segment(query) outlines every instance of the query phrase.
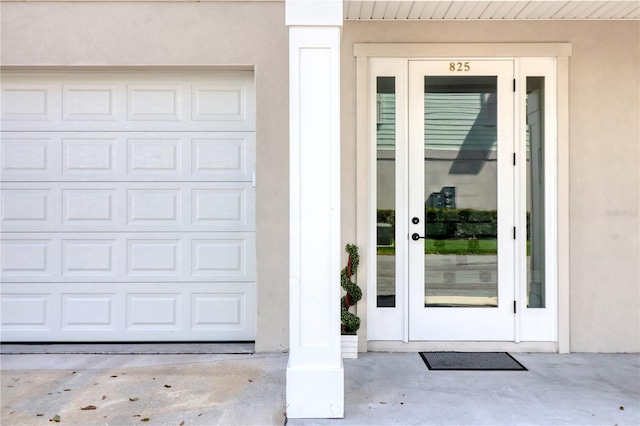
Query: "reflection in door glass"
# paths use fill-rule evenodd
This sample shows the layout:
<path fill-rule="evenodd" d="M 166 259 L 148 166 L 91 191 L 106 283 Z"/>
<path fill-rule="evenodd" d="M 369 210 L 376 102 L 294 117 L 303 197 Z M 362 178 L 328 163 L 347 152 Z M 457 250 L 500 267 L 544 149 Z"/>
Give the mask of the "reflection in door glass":
<path fill-rule="evenodd" d="M 532 308 L 545 308 L 545 280 L 544 235 L 545 228 L 544 217 L 544 123 L 544 77 L 527 77 L 527 139 L 526 143 L 527 177 L 527 203 L 526 207 L 527 215 L 527 283 L 528 288 L 527 307 Z"/>
<path fill-rule="evenodd" d="M 395 188 L 396 160 L 396 110 L 395 77 L 377 77 L 377 96 L 376 100 L 377 112 L 376 136 L 377 158 L 376 164 L 377 176 L 376 180 L 377 184 L 376 198 L 377 204 L 377 307 L 395 307 L 395 300 L 396 288 L 395 281 L 396 271 L 395 240 L 395 218 L 396 192 Z"/>
<path fill-rule="evenodd" d="M 424 112 L 424 169 L 426 222 L 425 227 L 425 307 L 498 307 L 497 230 L 497 88 L 497 76 L 429 76 L 425 79 Z"/>

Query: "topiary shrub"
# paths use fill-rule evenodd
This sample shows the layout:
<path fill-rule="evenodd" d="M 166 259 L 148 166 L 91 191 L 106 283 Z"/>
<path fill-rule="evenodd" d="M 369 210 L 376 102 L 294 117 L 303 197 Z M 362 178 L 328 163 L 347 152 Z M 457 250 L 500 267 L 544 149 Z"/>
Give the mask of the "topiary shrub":
<path fill-rule="evenodd" d="M 351 244 L 347 244 L 345 250 L 348 254 L 347 266 L 341 272 L 341 285 L 347 294 L 341 298 L 341 333 L 347 335 L 355 335 L 360 326 L 360 317 L 348 311 L 350 307 L 355 305 L 362 298 L 362 291 L 356 282 L 352 281 L 352 277 L 356 275 L 359 263 L 358 246 Z"/>

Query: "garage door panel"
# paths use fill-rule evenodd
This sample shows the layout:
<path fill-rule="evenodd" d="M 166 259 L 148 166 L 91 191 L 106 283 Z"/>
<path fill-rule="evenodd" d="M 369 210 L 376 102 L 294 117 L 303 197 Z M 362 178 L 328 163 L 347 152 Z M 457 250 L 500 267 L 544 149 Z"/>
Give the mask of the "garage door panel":
<path fill-rule="evenodd" d="M 215 294 L 203 293 L 194 293 L 191 299 L 191 326 L 193 330 L 225 330 L 234 329 L 241 330 L 247 327 L 246 321 L 247 315 L 247 295 L 242 293 Z"/>
<path fill-rule="evenodd" d="M 255 134 L 247 132 L 173 132 L 169 133 L 151 132 L 105 132 L 93 133 L 71 132 L 2 132 L 0 143 L 2 151 L 2 181 L 83 181 L 104 182 L 127 181 L 223 181 L 252 182 L 255 168 Z"/>
<path fill-rule="evenodd" d="M 23 128 L 22 122 L 29 121 L 40 127 L 51 127 L 61 115 L 60 103 L 54 101 L 60 97 L 60 85 L 52 81 L 41 80 L 35 83 L 32 79 L 19 78 L 15 79 L 3 72 L 0 120 L 6 123 L 2 126 L 6 131 L 13 127 L 19 129 Z"/>
<path fill-rule="evenodd" d="M 50 188 L 43 187 L 43 184 L 36 184 L 29 188 L 25 187 L 16 187 L 12 188 L 2 184 L 2 192 L 0 195 L 0 217 L 3 227 L 11 228 L 15 226 L 38 227 L 48 227 L 55 226 L 57 223 L 53 206 L 60 201 L 55 199 L 59 194 Z"/>
<path fill-rule="evenodd" d="M 187 341 L 254 340 L 256 331 L 255 152 L 255 93 L 252 72 L 138 72 L 23 72 L 3 72 L 0 144 L 0 261 L 2 341 Z"/>
<path fill-rule="evenodd" d="M 122 190 L 105 185 L 79 185 L 69 186 L 60 184 L 55 187 L 61 191 L 61 204 L 57 209 L 61 214 L 61 221 L 62 227 L 48 227 L 41 231 L 50 231 L 97 230 L 122 229 L 119 222 L 118 207 L 122 202 L 120 199 Z"/>
<path fill-rule="evenodd" d="M 102 84 L 98 83 L 88 84 L 63 83 L 62 88 L 62 98 L 63 102 L 62 121 L 116 121 L 120 118 L 117 113 L 123 110 L 123 104 L 124 94 L 117 84 Z"/>
<path fill-rule="evenodd" d="M 154 233 L 4 233 L 2 243 L 2 274 L 4 282 L 111 282 L 194 282 L 255 281 L 255 234 L 251 232 Z"/>
<path fill-rule="evenodd" d="M 246 232 L 255 230 L 255 189 L 249 182 L 173 183 L 129 183 L 125 182 L 109 183 L 16 183 L 2 184 L 0 215 L 0 222 L 4 232 L 134 232 L 138 231 L 187 232 L 217 231 Z"/>
<path fill-rule="evenodd" d="M 1 160 L 1 171 L 3 180 L 12 176 L 15 176 L 17 180 L 22 180 L 26 177 L 43 180 L 43 178 L 58 173 L 54 164 L 59 164 L 59 158 L 53 144 L 52 135 L 48 137 L 38 134 L 30 134 L 31 136 L 23 134 L 3 134 L 0 136 Z"/>
<path fill-rule="evenodd" d="M 118 145 L 116 136 L 95 136 L 80 134 L 74 134 L 73 136 L 59 135 L 52 135 L 51 150 L 59 151 L 61 145 L 62 165 L 62 170 L 57 173 L 60 180 L 67 179 L 72 180 L 93 175 L 93 180 L 116 180 L 118 169 L 117 153 Z"/>
<path fill-rule="evenodd" d="M 191 173 L 194 178 L 208 180 L 233 180 L 252 181 L 252 173 L 255 168 L 255 134 L 248 134 L 238 133 L 236 134 L 226 134 L 194 136 L 191 143 L 192 159 Z"/>
<path fill-rule="evenodd" d="M 221 82 L 215 84 L 210 82 L 206 83 L 197 82 L 192 85 L 192 119 L 198 121 L 218 121 L 244 123 L 252 120 L 253 111 L 255 110 L 253 90 L 252 86 L 248 80 L 237 81 L 231 86 L 225 83 Z"/>
<path fill-rule="evenodd" d="M 186 327 L 181 322 L 181 293 L 134 293 L 132 294 L 127 294 L 127 330 L 179 330 Z"/>
<path fill-rule="evenodd" d="M 167 137 L 166 135 L 162 137 L 152 137 L 150 135 L 146 137 L 127 137 L 127 175 L 133 178 L 152 174 L 153 175 L 163 176 L 165 179 L 174 180 L 183 173 L 182 171 L 184 167 L 182 159 L 184 155 L 184 144 L 182 138 Z"/>
<path fill-rule="evenodd" d="M 186 208 L 184 197 L 189 195 L 183 193 L 185 189 L 179 188 L 175 188 L 169 189 L 165 187 L 163 189 L 155 188 L 126 189 L 127 197 L 127 226 L 155 226 L 160 225 L 165 227 L 164 229 L 176 228 L 184 226 L 183 221 L 188 219 L 183 219 L 183 208 Z"/>
<path fill-rule="evenodd" d="M 225 239 L 195 238 L 191 241 L 192 246 L 191 255 L 191 275 L 199 277 L 221 278 L 228 279 L 231 277 L 236 277 L 242 279 L 248 275 L 255 268 L 251 260 L 253 258 L 254 244 L 246 239 L 238 237 Z"/>
<path fill-rule="evenodd" d="M 117 239 L 112 239 L 105 238 L 101 239 L 61 239 L 62 246 L 61 250 L 62 256 L 62 279 L 67 279 L 72 276 L 80 279 L 92 277 L 99 277 L 103 279 L 113 279 L 117 277 L 117 260 L 116 255 Z"/>
<path fill-rule="evenodd" d="M 127 247 L 126 274 L 128 278 L 137 277 L 157 277 L 161 276 L 166 279 L 166 277 L 176 277 L 181 275 L 183 268 L 182 253 L 184 250 L 182 239 L 131 239 L 127 240 Z"/>
<path fill-rule="evenodd" d="M 255 231 L 255 190 L 250 183 L 244 185 L 230 184 L 225 185 L 192 187 L 190 192 L 191 212 L 191 224 L 194 229 Z"/>
<path fill-rule="evenodd" d="M 85 283 L 35 283 L 3 284 L 1 320 L 4 341 L 122 341 L 124 335 L 126 341 L 235 340 L 253 340 L 255 336 L 256 307 L 255 284 L 242 282 L 197 283 L 189 284 L 172 282 L 166 283 L 108 283 L 93 283 L 89 290 Z"/>
<path fill-rule="evenodd" d="M 31 238 L 25 239 L 22 235 L 10 234 L 2 237 L 4 238 L 0 243 L 0 249 L 2 256 L 0 263 L 1 267 L 2 281 L 5 282 L 12 280 L 26 281 L 31 280 L 50 280 L 60 273 L 58 259 L 59 261 L 59 250 L 56 250 L 56 242 L 51 236 L 38 234 L 28 236 Z"/>
<path fill-rule="evenodd" d="M 14 330 L 21 331 L 49 331 L 52 320 L 53 294 L 45 292 L 30 292 L 28 293 L 18 293 L 12 294 L 3 293 L 1 304 L 2 309 L 0 314 L 3 331 L 3 334 Z"/>
<path fill-rule="evenodd" d="M 184 102 L 183 95 L 185 91 L 185 86 L 180 84 L 157 84 L 153 85 L 147 84 L 129 84 L 127 88 L 127 119 L 130 121 L 181 121 L 190 117 L 184 117 L 185 113 L 183 109 Z"/>
<path fill-rule="evenodd" d="M 63 293 L 60 298 L 61 302 L 61 330 L 75 331 L 82 330 L 93 331 L 97 330 L 106 331 L 116 331 L 117 327 L 116 318 L 117 294 L 113 293 Z"/>
<path fill-rule="evenodd" d="M 2 114 L 3 128 L 8 131 L 17 130 L 51 131 L 66 130 L 95 131 L 180 131 L 255 131 L 255 95 L 252 72 L 214 73 L 180 73 L 172 72 L 140 73 L 119 73 L 93 73 L 92 78 L 84 79 L 74 75 L 59 73 L 23 73 L 19 74 L 3 73 L 2 92 Z"/>

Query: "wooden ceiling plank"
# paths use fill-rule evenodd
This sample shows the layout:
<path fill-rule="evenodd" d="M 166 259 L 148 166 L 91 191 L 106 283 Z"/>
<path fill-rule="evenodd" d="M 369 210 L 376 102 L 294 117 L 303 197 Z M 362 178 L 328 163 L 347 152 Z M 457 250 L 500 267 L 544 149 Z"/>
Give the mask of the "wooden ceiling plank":
<path fill-rule="evenodd" d="M 408 15 L 408 19 L 420 19 L 420 18 L 425 7 L 427 2 L 423 1 L 414 1 L 411 9 Z"/>
<path fill-rule="evenodd" d="M 345 15 L 346 19 L 351 20 L 357 20 L 359 17 L 360 9 L 361 5 L 361 1 L 348 1 L 350 2 L 346 2 L 346 8 Z"/>
<path fill-rule="evenodd" d="M 389 1 L 386 8 L 383 19 L 388 20 L 395 20 L 397 16 L 398 11 L 401 4 L 401 2 L 397 1 Z"/>
<path fill-rule="evenodd" d="M 374 6 L 372 13 L 372 19 L 377 20 L 379 20 L 383 18 L 385 14 L 387 6 L 389 2 L 387 1 L 375 1 Z"/>
<path fill-rule="evenodd" d="M 419 19 L 433 19 L 433 15 L 440 2 L 434 1 L 425 1 L 421 13 L 419 17 Z"/>
<path fill-rule="evenodd" d="M 491 1 L 482 13 L 479 18 L 480 19 L 494 19 L 495 15 L 495 13 L 498 9 L 500 6 L 500 2 Z"/>
<path fill-rule="evenodd" d="M 495 2 L 499 4 L 499 8 L 495 11 L 492 17 L 493 19 L 500 20 L 505 19 L 505 18 L 509 12 L 516 2 L 512 1 L 508 1 L 500 2 L 502 1 L 498 2 Z"/>
<path fill-rule="evenodd" d="M 613 17 L 619 19 L 640 19 L 640 2 L 624 2 L 628 3 L 625 8 L 621 10 Z"/>
<path fill-rule="evenodd" d="M 361 19 L 368 20 L 372 18 L 373 8 L 374 10 L 375 2 L 373 1 L 363 1 L 362 3 L 362 7 L 361 7 L 359 19 Z"/>
<path fill-rule="evenodd" d="M 563 7 L 566 3 L 566 1 L 542 1 L 538 2 L 539 6 L 538 10 L 536 11 L 537 15 L 537 19 L 549 19 Z"/>
<path fill-rule="evenodd" d="M 566 16 L 570 18 L 581 19 L 585 19 L 593 13 L 603 7 L 605 1 L 594 1 L 590 2 L 582 1 L 572 12 L 572 16 Z"/>
<path fill-rule="evenodd" d="M 548 18 L 551 19 L 560 19 L 567 16 L 570 16 L 573 12 L 579 5 L 580 1 L 565 1 L 565 4 L 560 8 L 552 15 Z"/>
<path fill-rule="evenodd" d="M 452 7 L 452 3 L 456 3 L 457 2 L 445 1 L 440 1 L 436 2 L 436 7 L 433 12 L 432 15 L 432 19 L 443 19 L 447 13 L 450 8 Z"/>
<path fill-rule="evenodd" d="M 597 18 L 609 18 L 609 19 L 613 16 L 620 10 L 622 5 L 624 8 L 624 2 L 618 1 L 612 1 L 608 2 L 601 8 L 586 17 L 592 19 Z"/>
<path fill-rule="evenodd" d="M 468 15 L 467 19 L 479 19 L 490 5 L 492 3 L 489 1 L 476 1 L 478 2 L 474 2 L 474 5 L 472 10 Z"/>
<path fill-rule="evenodd" d="M 344 12 L 345 20 L 506 20 L 583 20 L 640 19 L 640 1 L 626 0 L 510 0 L 503 1 L 476 0 L 420 0 L 416 1 L 400 0 L 344 0 Z"/>
<path fill-rule="evenodd" d="M 407 19 L 410 11 L 411 11 L 414 2 L 406 1 L 402 1 L 404 2 L 399 2 L 400 4 L 396 14 L 396 19 Z"/>
<path fill-rule="evenodd" d="M 459 4 L 459 8 L 457 12 L 457 19 L 463 20 L 467 20 L 469 17 L 469 15 L 473 10 L 477 2 L 473 1 L 460 1 L 455 3 Z M 453 8 L 450 8 L 446 15 L 446 18 L 455 20 L 456 16 L 451 17 L 452 11 Z"/>
<path fill-rule="evenodd" d="M 536 1 L 529 1 L 525 7 L 521 9 L 519 13 L 516 15 L 515 19 L 538 19 L 539 11 L 543 5 L 544 2 Z"/>
<path fill-rule="evenodd" d="M 517 18 L 520 13 L 525 7 L 531 3 L 529 0 L 528 2 L 522 1 L 518 1 L 516 2 L 512 2 L 514 3 L 508 12 L 505 14 L 504 19 L 510 19 L 512 20 Z"/>

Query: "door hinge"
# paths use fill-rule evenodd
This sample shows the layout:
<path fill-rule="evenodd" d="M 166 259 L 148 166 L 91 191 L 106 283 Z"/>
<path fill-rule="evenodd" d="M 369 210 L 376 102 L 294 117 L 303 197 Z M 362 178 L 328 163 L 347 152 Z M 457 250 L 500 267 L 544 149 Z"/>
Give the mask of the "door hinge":
<path fill-rule="evenodd" d="M 514 151 L 513 156 L 513 164 L 515 167 L 516 163 L 516 154 Z"/>
<path fill-rule="evenodd" d="M 515 241 L 516 237 L 516 227 L 513 227 L 513 238 Z"/>
<path fill-rule="evenodd" d="M 513 79 L 513 91 L 516 92 L 516 79 Z"/>
<path fill-rule="evenodd" d="M 517 312 L 517 303 L 514 299 L 513 306 L 513 313 L 516 314 Z"/>

